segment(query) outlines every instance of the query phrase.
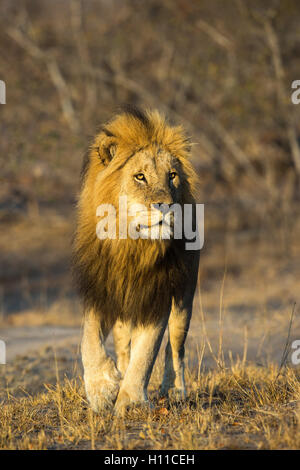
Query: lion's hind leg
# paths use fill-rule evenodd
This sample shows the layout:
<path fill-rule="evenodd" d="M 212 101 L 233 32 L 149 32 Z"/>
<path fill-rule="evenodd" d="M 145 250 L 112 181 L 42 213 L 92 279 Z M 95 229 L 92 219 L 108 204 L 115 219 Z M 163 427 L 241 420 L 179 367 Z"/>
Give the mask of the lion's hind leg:
<path fill-rule="evenodd" d="M 177 310 L 176 306 L 173 306 L 169 321 L 169 330 L 168 341 L 165 353 L 165 366 L 163 379 L 160 392 L 161 396 L 168 396 L 171 392 L 172 398 L 179 399 L 184 399 L 186 396 L 186 392 L 184 374 L 184 345 L 189 326 L 191 313 L 189 309 L 183 311 Z"/>
<path fill-rule="evenodd" d="M 113 332 L 114 340 L 115 350 L 117 357 L 117 367 L 124 378 L 129 362 L 130 358 L 131 335 L 132 331 L 132 324 L 123 322 L 121 320 L 117 320 L 113 328 Z"/>
<path fill-rule="evenodd" d="M 189 273 L 189 278 L 182 296 L 182 293 L 175 293 L 172 303 L 172 307 L 169 319 L 168 326 L 169 332 L 168 341 L 165 354 L 165 367 L 163 379 L 160 392 L 162 396 L 167 396 L 171 393 L 174 399 L 184 399 L 186 395 L 184 372 L 184 364 L 185 342 L 189 328 L 192 311 L 193 301 L 198 275 L 199 258 L 200 256 L 199 252 L 188 251 L 187 254 L 186 263 Z"/>
<path fill-rule="evenodd" d="M 116 399 L 119 389 L 119 385 L 121 378 L 120 372 L 118 371 L 112 358 L 107 355 L 104 345 L 105 340 L 111 328 L 102 326 L 98 313 L 91 309 L 85 313 L 84 328 L 81 348 L 82 352 L 82 359 L 84 370 L 84 379 L 86 394 L 92 408 L 96 412 L 101 412 L 112 408 Z"/>

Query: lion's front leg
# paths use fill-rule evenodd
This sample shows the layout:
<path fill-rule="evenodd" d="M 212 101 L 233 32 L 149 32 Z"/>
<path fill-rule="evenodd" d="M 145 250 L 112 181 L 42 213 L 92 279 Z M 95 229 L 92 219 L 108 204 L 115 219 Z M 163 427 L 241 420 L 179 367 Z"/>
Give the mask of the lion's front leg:
<path fill-rule="evenodd" d="M 167 322 L 167 317 L 155 325 L 140 326 L 133 329 L 132 336 L 132 341 L 130 361 L 121 386 L 115 406 L 115 410 L 116 414 L 122 414 L 130 404 L 148 404 L 147 389 L 154 363 L 158 353 Z"/>
<path fill-rule="evenodd" d="M 106 337 L 109 332 L 109 328 L 101 327 L 99 317 L 93 310 L 89 310 L 85 313 L 84 328 L 81 350 L 82 352 L 82 359 L 84 370 L 84 379 L 86 394 L 92 408 L 96 412 L 100 412 L 112 408 L 117 396 L 119 389 L 119 384 L 121 377 L 120 372 L 118 371 L 112 358 L 108 356 L 105 350 L 104 344 Z"/>

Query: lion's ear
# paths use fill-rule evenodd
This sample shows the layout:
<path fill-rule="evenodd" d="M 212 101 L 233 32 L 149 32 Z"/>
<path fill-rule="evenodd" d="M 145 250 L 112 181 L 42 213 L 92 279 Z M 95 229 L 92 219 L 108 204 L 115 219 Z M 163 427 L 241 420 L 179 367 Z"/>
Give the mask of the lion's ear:
<path fill-rule="evenodd" d="M 98 154 L 100 161 L 106 166 L 108 165 L 115 155 L 117 147 L 117 145 L 115 139 L 110 136 L 105 135 L 107 134 L 102 133 L 96 140 L 95 144 L 95 148 Z"/>

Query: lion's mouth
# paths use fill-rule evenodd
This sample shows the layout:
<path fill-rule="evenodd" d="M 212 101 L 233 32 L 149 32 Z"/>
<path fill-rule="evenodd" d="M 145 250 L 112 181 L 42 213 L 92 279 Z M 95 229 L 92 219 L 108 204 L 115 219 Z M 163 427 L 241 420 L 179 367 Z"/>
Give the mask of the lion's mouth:
<path fill-rule="evenodd" d="M 174 227 L 174 218 L 171 212 L 164 211 L 165 213 L 159 210 L 155 209 L 138 211 L 134 213 L 130 221 L 130 230 L 140 235 L 137 238 L 157 240 L 169 239 L 173 237 Z M 129 211 L 129 218 L 131 214 Z"/>
<path fill-rule="evenodd" d="M 173 227 L 163 219 L 158 222 L 151 225 L 142 224 L 138 224 L 136 229 L 139 234 L 141 238 L 145 239 L 158 240 L 170 240 L 173 236 Z"/>
<path fill-rule="evenodd" d="M 156 227 L 169 226 L 164 219 L 163 219 L 159 221 L 159 222 L 151 224 L 139 224 L 137 225 L 137 229 L 138 231 L 148 229 L 152 229 L 150 228 Z"/>

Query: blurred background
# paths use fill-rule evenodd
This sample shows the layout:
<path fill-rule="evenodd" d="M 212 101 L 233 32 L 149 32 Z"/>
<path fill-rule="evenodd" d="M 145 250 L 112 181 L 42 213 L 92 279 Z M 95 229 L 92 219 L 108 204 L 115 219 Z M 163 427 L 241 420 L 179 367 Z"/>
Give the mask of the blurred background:
<path fill-rule="evenodd" d="M 0 0 L 0 78 L 6 82 L 6 105 L 0 105 L 0 321 L 2 326 L 55 325 L 79 325 L 82 311 L 71 281 L 69 262 L 82 157 L 97 129 L 124 103 L 157 108 L 168 116 L 171 122 L 184 125 L 194 144 L 192 158 L 201 180 L 200 202 L 205 203 L 205 244 L 202 253 L 200 280 L 203 311 L 214 335 L 222 311 L 228 317 L 229 341 L 249 333 L 256 354 L 260 339 L 267 343 L 269 332 L 283 344 L 293 303 L 299 301 L 299 273 L 300 230 L 299 219 L 300 138 L 300 106 L 291 103 L 292 82 L 300 78 L 300 38 L 299 23 L 300 5 L 297 0 L 244 1 L 198 0 L 83 0 Z M 195 321 L 200 308 L 197 303 Z"/>

